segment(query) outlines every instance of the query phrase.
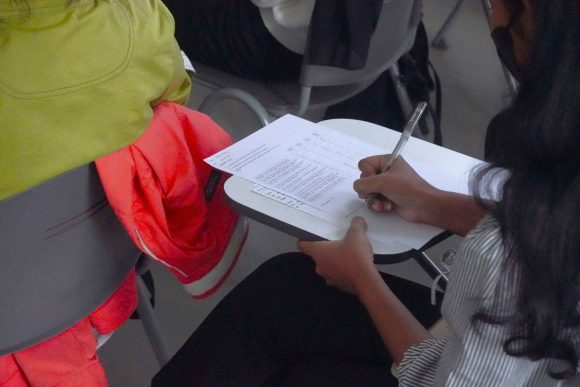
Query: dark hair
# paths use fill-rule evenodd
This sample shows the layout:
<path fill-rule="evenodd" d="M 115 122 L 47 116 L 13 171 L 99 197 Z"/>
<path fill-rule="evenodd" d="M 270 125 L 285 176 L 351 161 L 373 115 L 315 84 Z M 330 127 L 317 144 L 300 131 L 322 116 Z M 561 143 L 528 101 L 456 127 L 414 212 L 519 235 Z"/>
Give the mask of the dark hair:
<path fill-rule="evenodd" d="M 490 165 L 474 173 L 474 192 L 479 195 L 488 189 L 486 179 L 498 168 L 506 169 L 510 175 L 503 187 L 499 201 L 487 205 L 490 213 L 498 220 L 507 254 L 504 273 L 518 282 L 514 314 L 503 315 L 499 308 L 499 302 L 489 310 L 482 310 L 472 317 L 472 321 L 504 325 L 509 328 L 510 336 L 504 343 L 504 351 L 509 355 L 528 358 L 533 361 L 544 359 L 562 360 L 567 367 L 548 370 L 554 379 L 566 379 L 575 375 L 579 357 L 574 347 L 573 334 L 577 335 L 580 322 L 580 43 L 580 0 L 532 0 L 534 31 L 530 61 L 524 68 L 521 84 L 512 104 L 497 117 L 495 131 L 502 140 L 495 141 L 496 148 L 491 152 Z M 503 0 L 507 3 L 515 3 L 519 0 Z"/>

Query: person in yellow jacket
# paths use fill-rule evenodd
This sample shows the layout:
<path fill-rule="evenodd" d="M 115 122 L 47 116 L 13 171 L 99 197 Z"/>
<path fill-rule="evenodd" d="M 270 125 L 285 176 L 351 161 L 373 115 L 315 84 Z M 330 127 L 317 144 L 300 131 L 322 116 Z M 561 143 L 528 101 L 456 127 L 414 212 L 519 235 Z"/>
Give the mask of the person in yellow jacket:
<path fill-rule="evenodd" d="M 174 36 L 174 19 L 161 0 L 0 0 L 0 201 L 67 171 L 125 147 L 137 140 L 147 129 L 153 115 L 153 107 L 165 101 L 184 103 L 189 95 L 191 83 L 185 71 L 179 48 Z M 57 386 L 81 385 L 86 386 L 106 386 L 106 377 L 96 355 L 96 343 L 93 331 L 95 320 L 93 314 L 71 328 L 44 342 L 10 355 L 0 356 L 0 386 L 52 385 Z M 104 305 L 120 305 L 119 310 L 106 310 L 110 313 L 130 314 L 135 305 L 129 301 L 136 290 L 133 273 L 115 294 Z"/>
<path fill-rule="evenodd" d="M 160 0 L 0 0 L 0 200 L 34 186 L 50 178 L 131 144 L 144 133 L 152 117 L 152 107 L 163 101 L 185 103 L 191 84 L 185 70 L 178 45 L 174 38 L 174 22 L 171 14 Z"/>

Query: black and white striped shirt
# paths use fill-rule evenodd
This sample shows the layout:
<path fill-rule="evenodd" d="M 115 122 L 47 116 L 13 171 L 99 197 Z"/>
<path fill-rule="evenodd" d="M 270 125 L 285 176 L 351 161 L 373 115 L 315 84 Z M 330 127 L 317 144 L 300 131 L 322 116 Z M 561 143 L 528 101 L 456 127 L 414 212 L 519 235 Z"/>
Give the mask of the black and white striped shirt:
<path fill-rule="evenodd" d="M 515 299 L 515 286 L 506 277 L 501 275 L 505 256 L 499 226 L 495 219 L 487 217 L 465 238 L 454 261 L 449 283 L 442 307 L 442 315 L 451 328 L 452 335 L 445 339 L 430 339 L 410 348 L 399 366 L 399 378 L 400 386 L 420 387 L 425 386 L 500 386 L 512 387 L 526 386 L 580 386 L 580 376 L 560 382 L 549 377 L 547 370 L 552 369 L 556 362 L 551 360 L 532 361 L 524 357 L 511 357 L 503 351 L 503 343 L 509 336 L 507 331 L 503 326 L 481 323 L 475 327 L 471 321 L 471 317 L 483 308 L 490 307 L 494 301 L 501 311 L 508 311 L 513 308 Z M 580 354 L 580 332 L 576 331 L 571 333 L 575 340 L 576 351 Z M 493 299 L 498 286 L 501 287 L 502 300 Z"/>

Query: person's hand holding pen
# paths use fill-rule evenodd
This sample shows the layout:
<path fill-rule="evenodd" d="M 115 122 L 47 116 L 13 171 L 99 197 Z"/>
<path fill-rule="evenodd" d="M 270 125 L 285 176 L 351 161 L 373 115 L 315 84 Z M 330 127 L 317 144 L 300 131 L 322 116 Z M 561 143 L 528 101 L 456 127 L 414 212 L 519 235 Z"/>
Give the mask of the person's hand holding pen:
<path fill-rule="evenodd" d="M 411 191 L 424 191 L 428 188 L 435 189 L 426 182 L 420 178 L 408 164 L 401 160 L 400 156 L 407 142 L 412 135 L 427 107 L 427 103 L 422 102 L 417 105 L 407 123 L 392 153 L 382 156 L 375 156 L 364 159 L 359 162 L 359 168 L 361 172 L 361 179 L 354 182 L 354 188 L 361 198 L 365 199 L 366 206 L 376 211 L 386 211 L 394 209 L 404 218 L 412 221 L 419 222 L 423 221 L 422 213 L 414 200 L 414 196 L 408 196 L 404 193 L 405 188 L 412 188 L 416 186 L 420 189 Z"/>
<path fill-rule="evenodd" d="M 374 195 L 369 208 L 379 212 L 394 210 L 402 217 L 410 221 L 424 223 L 427 219 L 427 212 L 432 209 L 431 199 L 440 191 L 420 177 L 401 156 L 396 159 L 387 173 L 381 173 L 385 164 L 390 159 L 390 155 L 379 155 L 366 158 L 360 161 L 358 165 L 361 172 L 361 179 L 354 181 L 354 189 L 362 199 L 367 199 L 370 195 Z"/>

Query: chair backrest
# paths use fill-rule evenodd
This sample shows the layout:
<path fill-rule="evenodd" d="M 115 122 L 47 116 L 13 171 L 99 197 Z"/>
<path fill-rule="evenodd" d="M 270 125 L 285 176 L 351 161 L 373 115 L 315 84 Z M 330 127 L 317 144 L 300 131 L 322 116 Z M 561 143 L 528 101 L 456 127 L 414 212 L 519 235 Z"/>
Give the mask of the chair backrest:
<path fill-rule="evenodd" d="M 423 0 L 384 0 L 377 26 L 371 40 L 366 66 L 358 70 L 350 70 L 333 67 L 308 64 L 304 61 L 301 73 L 300 82 L 302 86 L 335 86 L 355 83 L 378 77 L 383 72 L 390 67 L 404 54 L 409 51 L 413 44 L 415 38 L 417 27 L 421 19 Z"/>
<path fill-rule="evenodd" d="M 27 191 L 0 202 L 0 355 L 26 348 L 59 333 L 84 318 L 106 300 L 120 285 L 137 261 L 140 253 L 115 217 L 105 197 L 95 166 L 91 163 L 66 173 Z"/>

